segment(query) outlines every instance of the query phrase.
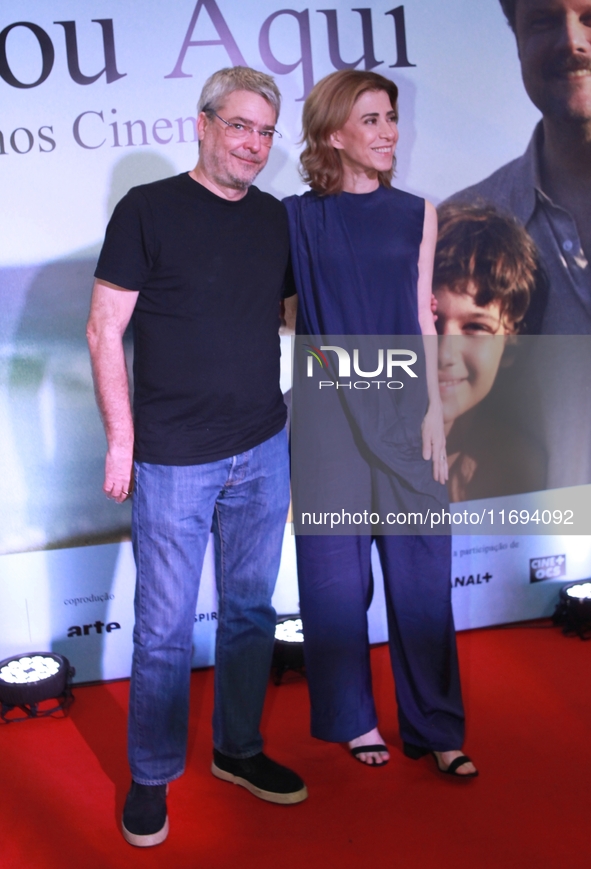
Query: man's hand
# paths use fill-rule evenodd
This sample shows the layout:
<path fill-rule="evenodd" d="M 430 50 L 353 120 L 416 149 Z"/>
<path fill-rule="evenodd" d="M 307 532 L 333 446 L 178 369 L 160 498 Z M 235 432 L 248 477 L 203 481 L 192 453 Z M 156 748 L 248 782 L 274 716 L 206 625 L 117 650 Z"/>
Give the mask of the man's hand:
<path fill-rule="evenodd" d="M 433 405 L 431 403 L 422 424 L 423 458 L 427 460 L 432 459 L 433 465 L 433 478 L 444 485 L 448 478 L 448 470 L 445 435 L 441 403 Z"/>
<path fill-rule="evenodd" d="M 108 498 L 121 503 L 129 497 L 133 490 L 133 443 L 128 447 L 110 447 L 107 452 L 105 464 L 105 478 L 103 489 Z"/>

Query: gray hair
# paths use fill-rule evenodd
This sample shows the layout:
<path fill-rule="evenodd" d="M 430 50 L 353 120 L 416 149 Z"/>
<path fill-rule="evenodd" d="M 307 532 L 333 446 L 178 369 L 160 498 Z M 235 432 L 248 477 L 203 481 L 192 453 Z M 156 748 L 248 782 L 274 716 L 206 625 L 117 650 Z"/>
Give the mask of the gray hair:
<path fill-rule="evenodd" d="M 203 87 L 198 104 L 198 112 L 208 112 L 217 111 L 223 104 L 227 96 L 234 91 L 242 90 L 252 92 L 259 95 L 269 103 L 275 111 L 278 118 L 281 105 L 281 95 L 273 77 L 245 66 L 236 66 L 229 68 L 224 68 L 216 72 L 208 78 Z"/>

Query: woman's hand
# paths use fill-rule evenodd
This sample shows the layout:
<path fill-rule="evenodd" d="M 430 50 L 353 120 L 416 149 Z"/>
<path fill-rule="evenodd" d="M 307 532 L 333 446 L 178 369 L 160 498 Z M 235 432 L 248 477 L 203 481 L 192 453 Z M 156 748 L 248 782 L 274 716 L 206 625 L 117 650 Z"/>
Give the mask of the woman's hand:
<path fill-rule="evenodd" d="M 448 469 L 442 407 L 440 402 L 430 403 L 430 404 L 422 424 L 422 438 L 423 446 L 422 455 L 425 460 L 433 460 L 433 478 L 444 485 L 448 478 Z"/>

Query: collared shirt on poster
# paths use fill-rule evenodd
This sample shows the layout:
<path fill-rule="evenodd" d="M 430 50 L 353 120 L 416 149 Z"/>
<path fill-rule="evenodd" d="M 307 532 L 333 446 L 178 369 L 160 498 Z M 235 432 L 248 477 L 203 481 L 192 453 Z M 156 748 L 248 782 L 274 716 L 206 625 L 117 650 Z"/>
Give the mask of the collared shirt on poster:
<path fill-rule="evenodd" d="M 549 293 L 541 330 L 545 334 L 591 334 L 591 268 L 583 251 L 575 220 L 568 211 L 554 203 L 542 189 L 540 178 L 539 156 L 543 138 L 543 129 L 541 121 L 535 129 L 527 149 L 522 156 L 502 167 L 486 179 L 453 195 L 450 200 L 456 202 L 471 203 L 485 201 L 506 212 L 512 213 L 526 228 L 537 245 L 549 282 Z"/>

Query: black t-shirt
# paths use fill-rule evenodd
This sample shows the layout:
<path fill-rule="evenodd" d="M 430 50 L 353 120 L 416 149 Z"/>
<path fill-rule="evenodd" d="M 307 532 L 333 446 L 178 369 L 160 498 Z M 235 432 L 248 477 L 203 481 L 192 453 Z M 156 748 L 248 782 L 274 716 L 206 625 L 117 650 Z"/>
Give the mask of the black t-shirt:
<path fill-rule="evenodd" d="M 134 415 L 136 460 L 157 464 L 186 465 L 215 461 L 248 450 L 281 431 L 287 415 L 279 385 L 280 347 L 278 332 L 280 303 L 289 254 L 287 216 L 283 204 L 252 186 L 243 198 L 233 203 L 214 194 L 185 174 L 133 188 L 118 204 L 109 223 L 95 274 L 96 278 L 139 293 L 132 320 L 134 337 Z"/>

